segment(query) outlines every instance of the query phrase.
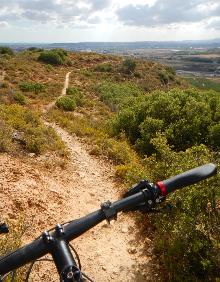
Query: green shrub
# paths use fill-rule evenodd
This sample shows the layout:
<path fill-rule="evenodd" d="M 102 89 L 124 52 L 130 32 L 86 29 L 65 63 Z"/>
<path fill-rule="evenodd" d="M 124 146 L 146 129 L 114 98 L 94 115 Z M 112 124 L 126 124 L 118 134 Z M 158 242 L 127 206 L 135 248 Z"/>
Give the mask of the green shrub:
<path fill-rule="evenodd" d="M 31 47 L 27 48 L 27 51 L 34 52 L 41 52 L 45 49 L 42 48 L 34 47 Z"/>
<path fill-rule="evenodd" d="M 21 146 L 24 151 L 39 154 L 45 153 L 47 151 L 56 151 L 60 155 L 66 154 L 66 150 L 64 145 L 60 139 L 55 133 L 53 129 L 45 127 L 42 123 L 38 115 L 23 107 L 19 105 L 14 104 L 9 106 L 1 105 L 0 106 L 0 150 L 3 152 L 16 152 L 21 151 L 15 146 Z M 14 138 L 15 133 L 19 134 L 19 138 Z"/>
<path fill-rule="evenodd" d="M 96 89 L 98 94 L 103 102 L 104 102 L 114 111 L 118 109 L 118 108 L 122 108 L 126 105 L 132 104 L 132 100 L 134 99 L 135 100 L 139 97 L 143 96 L 144 93 L 142 89 L 141 89 L 136 85 L 132 83 L 119 83 L 105 82 L 100 85 Z"/>
<path fill-rule="evenodd" d="M 105 64 L 101 64 L 95 67 L 95 71 L 100 72 L 111 72 L 112 71 L 112 67 L 111 64 L 107 63 L 103 63 Z"/>
<path fill-rule="evenodd" d="M 75 100 L 76 105 L 80 107 L 81 106 L 83 106 L 86 102 L 85 98 L 84 96 L 78 88 L 74 87 L 69 87 L 66 92 L 69 97 L 74 100 Z"/>
<path fill-rule="evenodd" d="M 14 101 L 21 105 L 25 105 L 27 102 L 26 98 L 22 93 L 18 92 L 17 92 L 13 95 L 13 99 L 16 100 Z"/>
<path fill-rule="evenodd" d="M 121 91 L 119 94 L 110 88 L 107 90 L 111 93 L 106 92 L 104 95 L 108 95 L 114 103 L 121 103 L 122 108 L 111 122 L 112 132 L 116 135 L 125 132 L 130 141 L 138 147 L 141 153 L 147 154 L 151 154 L 149 139 L 150 135 L 155 136 L 154 135 L 157 130 L 163 132 L 168 140 L 169 144 L 173 146 L 177 151 L 188 148 L 194 145 L 205 144 L 212 146 L 215 148 L 219 148 L 218 127 L 217 125 L 220 120 L 220 111 L 219 113 L 220 98 L 218 94 L 213 92 L 202 93 L 192 90 L 172 90 L 168 92 L 155 92 L 151 94 L 133 99 L 131 103 L 121 102 Z M 151 125 L 144 126 L 145 118 L 155 120 L 156 118 L 158 128 L 155 127 L 154 132 L 151 131 L 153 124 Z"/>
<path fill-rule="evenodd" d="M 220 277 L 220 248 L 219 244 L 220 228 L 220 212 L 218 207 L 219 199 L 219 190 L 220 179 L 219 178 L 211 178 L 196 185 L 177 191 L 169 196 L 169 200 L 173 207 L 172 211 L 169 213 L 154 214 L 150 217 L 153 224 L 156 229 L 156 233 L 154 239 L 154 245 L 159 260 L 165 267 L 167 274 L 166 281 L 217 281 Z M 153 181 L 162 180 L 197 166 L 213 161 L 213 156 L 209 149 L 203 145 L 199 146 L 195 146 L 185 151 L 175 152 L 168 146 L 166 138 L 162 135 L 158 135 L 151 141 L 155 149 L 155 154 L 151 157 L 145 160 L 146 164 L 151 170 Z"/>
<path fill-rule="evenodd" d="M 139 127 L 140 131 L 140 137 L 136 142 L 136 146 L 139 151 L 146 153 L 151 153 L 153 152 L 153 148 L 151 142 L 150 144 L 151 139 L 155 137 L 157 133 L 161 131 L 163 129 L 164 125 L 163 120 L 157 119 L 150 117 L 146 117 L 146 119 L 141 123 Z"/>
<path fill-rule="evenodd" d="M 2 118 L 0 121 L 0 152 L 9 152 L 13 149 L 12 136 L 12 131 L 11 127 L 7 125 L 5 121 Z"/>
<path fill-rule="evenodd" d="M 38 60 L 48 64 L 55 65 L 61 65 L 65 63 L 66 56 L 66 52 L 64 50 L 60 49 L 53 49 L 55 50 L 47 51 L 43 51 L 38 58 Z"/>
<path fill-rule="evenodd" d="M 22 240 L 26 231 L 28 227 L 28 226 L 23 217 L 22 217 L 18 215 L 16 217 L 16 223 L 15 220 L 7 220 L 7 224 L 9 227 L 10 232 L 6 234 L 3 234 L 0 238 L 0 255 L 2 256 L 14 251 L 16 249 L 17 249 L 22 246 L 23 243 Z M 14 281 L 19 282 L 20 282 L 24 281 L 26 276 L 25 276 L 28 270 L 28 266 L 24 266 L 24 267 L 17 269 L 14 279 Z M 4 279 L 5 282 L 11 281 L 11 277 L 9 274 L 8 278 Z"/>
<path fill-rule="evenodd" d="M 169 66 L 166 66 L 165 70 L 166 70 L 168 77 L 170 80 L 174 80 L 174 79 L 176 75 L 176 71 L 173 67 Z"/>
<path fill-rule="evenodd" d="M 0 54 L 2 54 L 6 55 L 6 54 L 11 56 L 12 55 L 14 54 L 13 50 L 10 48 L 6 46 L 0 46 Z"/>
<path fill-rule="evenodd" d="M 61 109 L 65 111 L 74 111 L 76 107 L 76 103 L 74 99 L 70 97 L 66 97 L 68 96 L 64 97 L 60 97 L 56 102 L 56 106 Z"/>
<path fill-rule="evenodd" d="M 220 122 L 216 124 L 211 127 L 210 127 L 209 132 L 209 136 L 210 144 L 215 148 L 213 149 L 218 149 L 220 146 Z"/>
<path fill-rule="evenodd" d="M 163 70 L 159 72 L 159 76 L 160 80 L 163 84 L 168 84 L 169 80 L 169 76 L 167 72 L 164 70 Z"/>
<path fill-rule="evenodd" d="M 74 87 L 68 87 L 66 91 L 67 96 L 68 95 L 73 95 L 71 96 L 77 95 L 81 92 L 80 91 L 78 88 Z"/>
<path fill-rule="evenodd" d="M 54 70 L 54 69 L 52 65 L 48 64 L 46 66 L 45 64 L 45 69 L 49 72 L 55 71 Z"/>
<path fill-rule="evenodd" d="M 62 59 L 64 62 L 68 54 L 67 51 L 61 48 L 56 48 L 52 50 L 54 52 L 58 54 L 59 54 L 59 55 Z"/>
<path fill-rule="evenodd" d="M 21 82 L 19 85 L 19 87 L 22 91 L 27 92 L 35 92 L 37 94 L 45 90 L 45 86 L 44 85 L 40 83 L 30 82 Z"/>
<path fill-rule="evenodd" d="M 128 58 L 124 60 L 123 63 L 123 68 L 124 72 L 129 74 L 133 73 L 136 67 L 136 63 L 133 59 L 129 58 Z"/>

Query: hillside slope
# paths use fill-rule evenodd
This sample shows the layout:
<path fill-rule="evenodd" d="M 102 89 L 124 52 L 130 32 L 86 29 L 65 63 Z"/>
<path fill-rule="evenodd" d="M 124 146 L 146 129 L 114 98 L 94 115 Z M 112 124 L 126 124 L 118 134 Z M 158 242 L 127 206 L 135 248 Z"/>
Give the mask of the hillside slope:
<path fill-rule="evenodd" d="M 26 153 L 23 147 L 21 152 L 16 152 L 16 157 L 1 153 L 0 158 L 2 166 L 0 173 L 1 181 L 1 200 L 5 204 L 1 206 L 1 217 L 16 225 L 20 221 L 27 229 L 22 239 L 22 244 L 31 241 L 44 230 L 49 229 L 58 222 L 65 222 L 84 215 L 99 208 L 100 204 L 108 199 L 113 200 L 120 198 L 120 184 L 114 181 L 114 169 L 106 160 L 102 160 L 89 154 L 91 147 L 87 145 L 78 138 L 70 136 L 67 132 L 56 125 L 45 122 L 46 127 L 52 127 L 65 144 L 69 152 L 68 158 L 55 157 L 54 153 L 45 153 L 41 156 L 35 153 Z M 139 235 L 138 227 L 131 215 L 124 215 L 119 217 L 118 221 L 109 226 L 106 222 L 73 242 L 75 247 L 79 251 L 84 271 L 96 281 L 155 281 L 157 275 L 154 271 L 154 263 L 152 263 L 151 240 L 147 238 L 140 243 L 137 239 Z M 54 267 L 47 264 L 36 264 L 32 277 L 32 281 L 57 281 Z M 43 113 L 55 106 L 54 100 L 48 104 L 35 95 L 29 95 L 29 105 L 31 109 L 42 106 Z M 35 82 L 45 83 L 47 74 L 36 80 L 39 75 L 35 77 L 31 73 L 28 79 Z M 14 84 L 14 80 L 6 82 L 6 89 L 19 89 L 19 84 Z M 11 102 L 7 93 L 4 89 L 2 97 L 9 106 Z M 69 72 L 68 71 L 62 92 L 64 96 L 68 85 Z M 13 75 L 10 71 L 10 63 L 6 69 L 7 79 Z M 147 254 L 142 251 L 146 242 L 150 245 Z M 3 74 L 1 83 L 5 83 L 5 78 Z M 59 77 L 58 82 L 62 84 Z"/>
<path fill-rule="evenodd" d="M 63 58 L 61 66 L 40 62 L 37 57 L 45 51 L 39 50 L 21 52 L 13 56 L 0 56 L 0 159 L 3 165 L 0 173 L 2 189 L 1 193 L 5 203 L 1 208 L 2 218 L 7 220 L 13 228 L 10 235 L 0 239 L 0 249 L 2 254 L 32 239 L 58 222 L 62 222 L 85 214 L 98 208 L 101 202 L 118 198 L 127 187 L 143 178 L 153 181 L 164 179 L 196 166 L 210 162 L 219 163 L 220 110 L 220 101 L 218 93 L 211 91 L 200 92 L 196 89 L 187 89 L 187 83 L 178 77 L 172 68 L 152 62 L 88 53 L 69 53 L 59 49 L 53 54 L 56 58 L 60 53 Z M 92 230 L 74 242 L 82 258 L 84 269 L 96 281 L 201 281 L 219 278 L 219 193 L 217 189 L 219 181 L 218 177 L 170 195 L 174 207 L 170 214 L 164 205 L 163 212 L 138 217 L 124 216 L 110 227 L 105 223 Z M 55 271 L 46 264 L 43 266 L 36 264 L 32 281 L 55 281 Z"/>

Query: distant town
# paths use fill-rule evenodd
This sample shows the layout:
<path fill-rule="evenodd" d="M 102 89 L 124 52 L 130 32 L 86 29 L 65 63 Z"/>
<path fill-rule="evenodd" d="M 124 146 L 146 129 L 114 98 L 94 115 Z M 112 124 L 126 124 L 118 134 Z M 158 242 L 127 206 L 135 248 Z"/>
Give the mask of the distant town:
<path fill-rule="evenodd" d="M 70 43 L 51 43 L 47 44 L 43 43 L 1 43 L 0 45 L 6 45 L 12 48 L 16 51 L 22 51 L 31 47 L 34 47 L 46 49 L 63 48 L 70 51 L 89 52 L 95 52 L 105 54 L 109 54 L 134 57 L 138 59 L 157 61 L 161 63 L 170 65 L 176 69 L 177 73 L 184 75 L 190 75 L 210 77 L 220 77 L 220 39 L 215 39 L 213 40 L 178 41 L 154 41 L 132 42 L 92 42 Z"/>

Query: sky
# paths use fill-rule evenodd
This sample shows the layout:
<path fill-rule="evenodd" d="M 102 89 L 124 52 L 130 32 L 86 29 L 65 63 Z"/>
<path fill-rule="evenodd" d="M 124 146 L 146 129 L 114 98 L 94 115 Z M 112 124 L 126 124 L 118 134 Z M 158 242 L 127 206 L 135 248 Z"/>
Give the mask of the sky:
<path fill-rule="evenodd" d="M 179 40 L 195 40 L 220 38 L 220 0 L 116 0 L 0 0 L 0 42 L 10 43 L 19 42 L 41 43 L 60 42 L 119 41 L 156 41 Z"/>

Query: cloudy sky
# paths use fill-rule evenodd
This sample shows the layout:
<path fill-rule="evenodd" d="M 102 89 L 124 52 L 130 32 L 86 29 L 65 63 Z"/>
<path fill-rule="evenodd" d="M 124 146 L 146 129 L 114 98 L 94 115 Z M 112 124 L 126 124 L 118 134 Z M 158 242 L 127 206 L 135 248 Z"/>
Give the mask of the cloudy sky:
<path fill-rule="evenodd" d="M 165 40 L 204 39 L 220 38 L 220 0 L 0 0 L 0 42 L 70 42 L 93 41 L 128 41 Z"/>

